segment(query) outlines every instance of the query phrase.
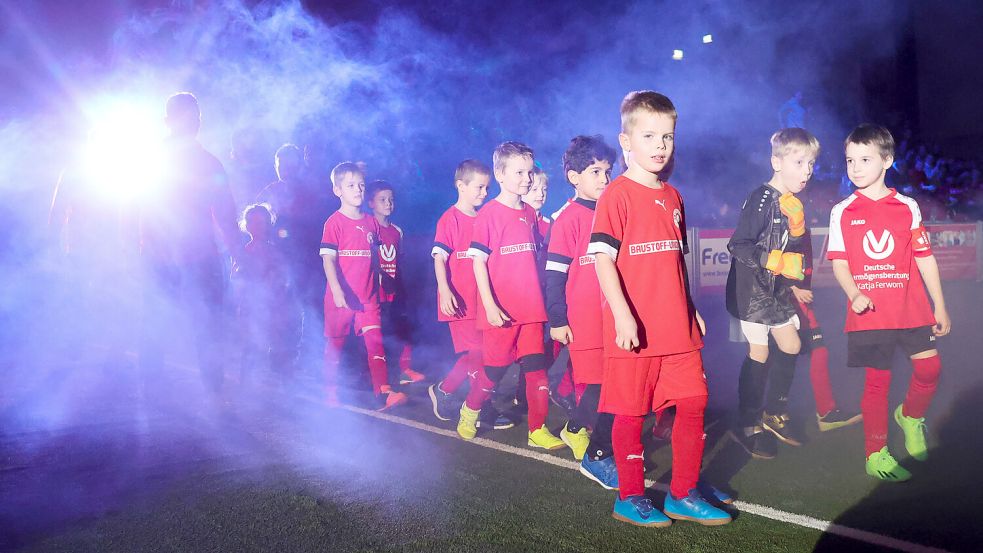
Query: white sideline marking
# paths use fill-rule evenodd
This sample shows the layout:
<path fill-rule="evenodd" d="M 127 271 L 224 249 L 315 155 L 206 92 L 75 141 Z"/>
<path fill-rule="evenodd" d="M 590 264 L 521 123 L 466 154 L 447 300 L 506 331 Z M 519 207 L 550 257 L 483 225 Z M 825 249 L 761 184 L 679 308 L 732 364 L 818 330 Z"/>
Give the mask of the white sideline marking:
<path fill-rule="evenodd" d="M 801 515 L 738 500 L 732 506 L 743 512 L 831 534 L 849 538 L 875 545 L 912 553 L 947 553 L 946 550 L 922 545 L 868 531 L 852 528 L 809 516 Z M 468 442 L 483 447 L 531 459 L 560 467 L 579 471 L 580 463 L 549 454 L 521 448 L 484 438 L 476 438 Z M 343 404 L 340 408 L 377 419 L 460 440 L 456 431 L 441 428 L 389 414 Z M 645 485 L 667 493 L 669 487 L 646 478 Z"/>

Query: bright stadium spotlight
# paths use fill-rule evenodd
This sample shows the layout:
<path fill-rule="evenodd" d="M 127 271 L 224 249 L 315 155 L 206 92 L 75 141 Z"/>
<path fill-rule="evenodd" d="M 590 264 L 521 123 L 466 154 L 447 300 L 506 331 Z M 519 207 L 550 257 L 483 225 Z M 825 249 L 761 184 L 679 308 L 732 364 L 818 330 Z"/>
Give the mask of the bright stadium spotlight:
<path fill-rule="evenodd" d="M 713 42 L 713 38 L 711 34 L 707 34 L 703 36 L 702 40 L 704 44 L 709 44 Z"/>
<path fill-rule="evenodd" d="M 125 99 L 112 99 L 99 102 L 85 112 L 91 126 L 83 153 L 83 161 L 88 182 L 93 191 L 106 198 L 124 202 L 151 194 L 163 168 L 162 143 L 164 136 L 163 118 L 160 107 Z"/>
<path fill-rule="evenodd" d="M 674 51 L 673 49 L 672 59 L 678 61 L 683 59 L 684 55 L 683 50 L 679 49 L 675 49 Z"/>

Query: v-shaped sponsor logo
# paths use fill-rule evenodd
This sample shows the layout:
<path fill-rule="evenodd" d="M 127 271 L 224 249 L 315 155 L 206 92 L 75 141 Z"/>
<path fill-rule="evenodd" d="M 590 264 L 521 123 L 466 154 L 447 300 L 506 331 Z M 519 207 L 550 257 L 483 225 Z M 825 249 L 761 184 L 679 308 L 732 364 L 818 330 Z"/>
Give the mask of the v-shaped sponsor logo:
<path fill-rule="evenodd" d="M 888 230 L 885 228 L 881 234 L 880 238 L 876 238 L 873 230 L 867 230 L 863 239 L 863 248 L 866 255 L 873 260 L 882 260 L 887 258 L 893 253 L 895 245 L 894 238 Z"/>
<path fill-rule="evenodd" d="M 380 247 L 380 255 L 382 259 L 387 262 L 391 262 L 395 260 L 396 256 L 396 246 L 392 245 L 382 244 Z"/>

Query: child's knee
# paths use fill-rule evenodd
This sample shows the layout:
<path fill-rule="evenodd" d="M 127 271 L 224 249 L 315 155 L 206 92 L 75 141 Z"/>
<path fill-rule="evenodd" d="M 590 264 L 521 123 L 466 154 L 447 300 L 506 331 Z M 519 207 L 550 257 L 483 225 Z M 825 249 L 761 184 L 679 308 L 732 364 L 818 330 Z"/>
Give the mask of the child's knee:
<path fill-rule="evenodd" d="M 548 363 L 546 356 L 540 353 L 538 354 L 531 354 L 523 356 L 518 360 L 520 366 L 524 372 L 528 372 L 541 371 L 547 369 Z"/>
<path fill-rule="evenodd" d="M 768 345 L 754 344 L 749 344 L 749 357 L 753 360 L 760 363 L 767 363 L 769 351 Z"/>
<path fill-rule="evenodd" d="M 921 382 L 929 383 L 933 383 L 938 380 L 942 367 L 939 355 L 937 353 L 927 357 L 912 357 L 913 373 L 913 378 Z"/>
<path fill-rule="evenodd" d="M 384 355 L 384 349 L 382 332 L 378 326 L 373 328 L 365 329 L 362 334 L 367 352 L 370 356 L 379 355 Z"/>
<path fill-rule="evenodd" d="M 798 355 L 801 350 L 801 341 L 797 332 L 785 335 L 780 338 L 776 337 L 776 343 L 781 351 L 790 355 Z"/>

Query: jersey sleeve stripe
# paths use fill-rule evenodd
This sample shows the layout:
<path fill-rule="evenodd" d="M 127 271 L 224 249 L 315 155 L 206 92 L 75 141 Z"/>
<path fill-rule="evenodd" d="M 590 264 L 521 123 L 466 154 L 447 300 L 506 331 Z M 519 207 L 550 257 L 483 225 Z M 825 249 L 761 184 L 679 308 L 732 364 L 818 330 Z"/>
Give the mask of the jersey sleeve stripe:
<path fill-rule="evenodd" d="M 467 250 L 467 257 L 477 259 L 487 260 L 490 254 L 481 249 L 476 248 L 472 246 L 472 247 Z"/>
<path fill-rule="evenodd" d="M 569 265 L 573 260 L 573 258 L 562 255 L 558 253 L 552 252 L 548 252 L 547 257 L 547 261 L 552 261 L 563 264 Z"/>
<path fill-rule="evenodd" d="M 548 260 L 545 267 L 546 271 L 553 271 L 562 273 L 566 273 L 569 271 L 570 263 L 561 263 L 556 261 Z"/>
<path fill-rule="evenodd" d="M 609 255 L 612 259 L 616 260 L 622 242 L 605 233 L 592 233 L 590 242 L 587 249 L 587 254 L 594 254 L 603 253 Z"/>
<path fill-rule="evenodd" d="M 617 260 L 618 251 L 607 244 L 598 242 L 600 243 L 592 243 L 588 246 L 587 255 L 606 254 L 614 260 Z"/>
<path fill-rule="evenodd" d="M 450 256 L 453 252 L 453 248 L 439 241 L 435 241 L 433 244 L 433 249 L 432 251 L 435 256 L 438 250 L 442 251 L 446 256 Z"/>
<path fill-rule="evenodd" d="M 338 248 L 337 244 L 322 242 L 320 245 L 319 255 L 332 255 L 337 256 Z"/>
<path fill-rule="evenodd" d="M 487 246 L 478 242 L 473 241 L 470 246 L 469 251 L 474 250 L 482 252 L 486 256 L 490 255 L 491 249 Z M 468 256 L 471 256 L 470 252 Z"/>

